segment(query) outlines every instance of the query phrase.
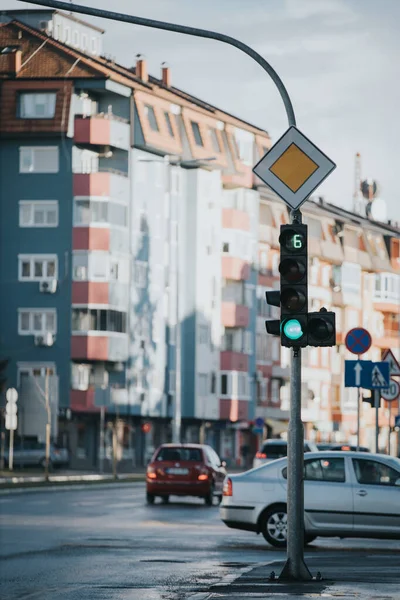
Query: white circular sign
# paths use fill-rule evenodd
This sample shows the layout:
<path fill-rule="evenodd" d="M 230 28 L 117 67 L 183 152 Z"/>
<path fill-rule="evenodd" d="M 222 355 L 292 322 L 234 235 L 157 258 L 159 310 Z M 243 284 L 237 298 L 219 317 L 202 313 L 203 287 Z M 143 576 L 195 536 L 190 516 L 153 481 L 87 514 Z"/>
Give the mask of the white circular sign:
<path fill-rule="evenodd" d="M 399 382 L 393 379 L 390 379 L 390 383 L 389 388 L 381 389 L 380 391 L 381 397 L 385 400 L 389 402 L 396 400 L 399 397 L 400 393 L 400 386 Z"/>
<path fill-rule="evenodd" d="M 9 388 L 6 392 L 6 398 L 8 402 L 12 403 L 16 403 L 18 398 L 18 393 L 16 389 L 14 388 Z"/>

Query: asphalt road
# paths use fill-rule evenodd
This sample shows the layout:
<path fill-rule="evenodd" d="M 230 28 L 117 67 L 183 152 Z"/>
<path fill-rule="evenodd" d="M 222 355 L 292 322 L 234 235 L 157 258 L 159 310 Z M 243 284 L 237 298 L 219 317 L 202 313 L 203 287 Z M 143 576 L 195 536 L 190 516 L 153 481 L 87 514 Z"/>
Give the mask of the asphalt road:
<path fill-rule="evenodd" d="M 283 559 L 285 554 L 268 546 L 260 535 L 228 529 L 220 520 L 217 506 L 207 507 L 198 499 L 174 500 L 168 505 L 158 504 L 146 506 L 144 483 L 133 484 L 93 486 L 88 489 L 77 489 L 23 493 L 16 495 L 0 496 L 0 570 L 1 578 L 0 598 L 8 600 L 182 600 L 196 593 L 206 592 L 213 583 L 219 583 L 240 575 L 243 568 Z M 400 557 L 400 542 L 318 540 L 309 551 L 309 556 L 326 553 L 327 559 L 333 551 L 358 549 L 391 550 Z"/>

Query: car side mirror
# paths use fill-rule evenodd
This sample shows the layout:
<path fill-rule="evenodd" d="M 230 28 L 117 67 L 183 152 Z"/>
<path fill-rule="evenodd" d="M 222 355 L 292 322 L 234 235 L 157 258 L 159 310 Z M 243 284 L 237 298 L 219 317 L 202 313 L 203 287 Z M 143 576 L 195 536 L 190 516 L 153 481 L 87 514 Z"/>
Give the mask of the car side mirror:
<path fill-rule="evenodd" d="M 395 481 L 395 486 L 400 487 L 400 478 Z"/>
<path fill-rule="evenodd" d="M 225 468 L 227 465 L 226 461 L 224 459 L 223 461 L 222 459 L 221 464 L 220 466 Z M 400 483 L 400 480 L 399 481 Z"/>

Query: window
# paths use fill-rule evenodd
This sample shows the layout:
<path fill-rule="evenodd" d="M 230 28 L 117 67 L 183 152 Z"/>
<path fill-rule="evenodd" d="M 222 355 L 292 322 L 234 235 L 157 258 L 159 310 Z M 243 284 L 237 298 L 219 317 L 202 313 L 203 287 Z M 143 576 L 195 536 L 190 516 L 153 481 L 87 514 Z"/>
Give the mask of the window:
<path fill-rule="evenodd" d="M 345 482 L 345 469 L 344 458 L 324 458 L 320 459 L 306 460 L 304 464 L 304 477 L 306 481 L 313 481 L 336 482 L 341 483 Z"/>
<path fill-rule="evenodd" d="M 396 485 L 396 482 L 400 480 L 400 472 L 382 463 L 369 459 L 364 460 L 360 459 L 352 459 L 352 460 L 358 483 L 369 485 L 379 485 L 392 486 Z"/>
<path fill-rule="evenodd" d="M 395 274 L 383 273 L 375 274 L 375 291 L 374 296 L 375 300 L 397 303 L 398 305 L 400 296 L 400 279 L 399 275 Z"/>
<path fill-rule="evenodd" d="M 171 137 L 175 137 L 174 132 L 172 125 L 171 118 L 168 112 L 164 111 L 165 120 L 166 120 L 167 127 L 169 134 Z"/>
<path fill-rule="evenodd" d="M 19 261 L 19 281 L 39 281 L 52 278 L 57 278 L 58 274 L 58 260 L 56 255 L 19 255 L 18 259 Z"/>
<path fill-rule="evenodd" d="M 87 50 L 88 46 L 88 36 L 85 34 L 83 34 L 82 37 L 82 48 L 85 52 Z"/>
<path fill-rule="evenodd" d="M 200 397 L 206 397 L 208 393 L 208 375 L 206 374 L 198 374 L 198 393 Z"/>
<path fill-rule="evenodd" d="M 72 329 L 74 332 L 103 331 L 122 333 L 126 333 L 126 313 L 118 311 L 107 309 L 72 308 Z"/>
<path fill-rule="evenodd" d="M 226 285 L 222 289 L 222 295 L 221 293 L 222 302 L 231 302 L 237 304 L 243 304 L 244 300 L 244 287 L 243 282 L 228 281 Z"/>
<path fill-rule="evenodd" d="M 222 150 L 219 137 L 216 129 L 211 127 L 209 129 L 209 134 L 211 139 L 213 150 L 218 153 L 222 153 Z"/>
<path fill-rule="evenodd" d="M 228 378 L 227 374 L 222 374 L 221 377 L 221 395 L 227 395 L 228 393 Z"/>
<path fill-rule="evenodd" d="M 306 221 L 308 228 L 308 232 L 311 237 L 314 237 L 320 240 L 324 239 L 323 238 L 322 224 L 319 220 L 312 218 L 307 218 Z"/>
<path fill-rule="evenodd" d="M 201 134 L 199 125 L 197 122 L 191 121 L 191 125 L 194 138 L 197 146 L 204 146 L 203 140 Z"/>
<path fill-rule="evenodd" d="M 198 330 L 198 343 L 201 344 L 208 344 L 209 342 L 209 330 L 208 325 L 199 325 Z"/>
<path fill-rule="evenodd" d="M 26 93 L 24 92 L 19 95 L 19 117 L 23 119 L 54 119 L 56 102 L 56 92 L 42 93 Z"/>
<path fill-rule="evenodd" d="M 76 30 L 74 30 L 73 33 L 73 44 L 75 47 L 79 47 L 79 32 Z"/>
<path fill-rule="evenodd" d="M 96 54 L 97 52 L 97 42 L 96 38 L 91 38 L 91 52 L 92 54 Z"/>
<path fill-rule="evenodd" d="M 151 105 L 145 105 L 145 113 L 147 117 L 150 127 L 153 131 L 159 132 L 159 128 L 154 109 Z"/>
<path fill-rule="evenodd" d="M 160 461 L 178 461 L 185 462 L 183 461 L 203 462 L 203 458 L 201 449 L 197 448 L 183 448 L 178 446 L 174 447 L 169 446 L 161 448 L 157 455 L 155 460 Z"/>
<path fill-rule="evenodd" d="M 229 253 L 229 243 L 227 242 L 223 242 L 222 247 L 222 252 L 225 253 Z"/>
<path fill-rule="evenodd" d="M 135 283 L 138 288 L 145 288 L 147 284 L 147 278 L 148 262 L 137 261 L 135 262 L 134 281 Z"/>
<path fill-rule="evenodd" d="M 65 27 L 64 30 L 64 43 L 69 44 L 71 40 L 71 34 L 70 29 L 69 27 Z"/>
<path fill-rule="evenodd" d="M 19 201 L 19 227 L 58 227 L 58 201 Z"/>
<path fill-rule="evenodd" d="M 47 333 L 56 333 L 56 309 L 19 309 L 18 316 L 18 335 L 33 335 Z"/>
<path fill-rule="evenodd" d="M 20 156 L 19 173 L 58 173 L 59 169 L 59 154 L 57 146 L 49 147 L 20 147 Z"/>
<path fill-rule="evenodd" d="M 217 390 L 216 389 L 216 374 L 213 372 L 211 375 L 211 380 L 210 393 L 212 394 L 216 394 Z"/>
<path fill-rule="evenodd" d="M 90 382 L 91 366 L 86 364 L 80 364 L 72 363 L 71 368 L 71 385 L 72 389 L 79 390 L 88 390 Z"/>
<path fill-rule="evenodd" d="M 280 402 L 280 381 L 277 379 L 271 379 L 271 399 L 272 403 L 277 404 Z"/>

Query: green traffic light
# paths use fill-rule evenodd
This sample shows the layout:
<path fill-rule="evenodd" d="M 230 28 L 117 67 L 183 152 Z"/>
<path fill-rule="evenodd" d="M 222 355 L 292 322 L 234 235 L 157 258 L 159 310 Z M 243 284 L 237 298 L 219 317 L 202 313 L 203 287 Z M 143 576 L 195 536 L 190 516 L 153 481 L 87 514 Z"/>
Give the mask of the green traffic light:
<path fill-rule="evenodd" d="M 296 340 L 300 339 L 303 335 L 303 331 L 300 322 L 296 319 L 290 319 L 284 323 L 283 328 L 283 332 L 286 337 L 291 340 Z"/>

